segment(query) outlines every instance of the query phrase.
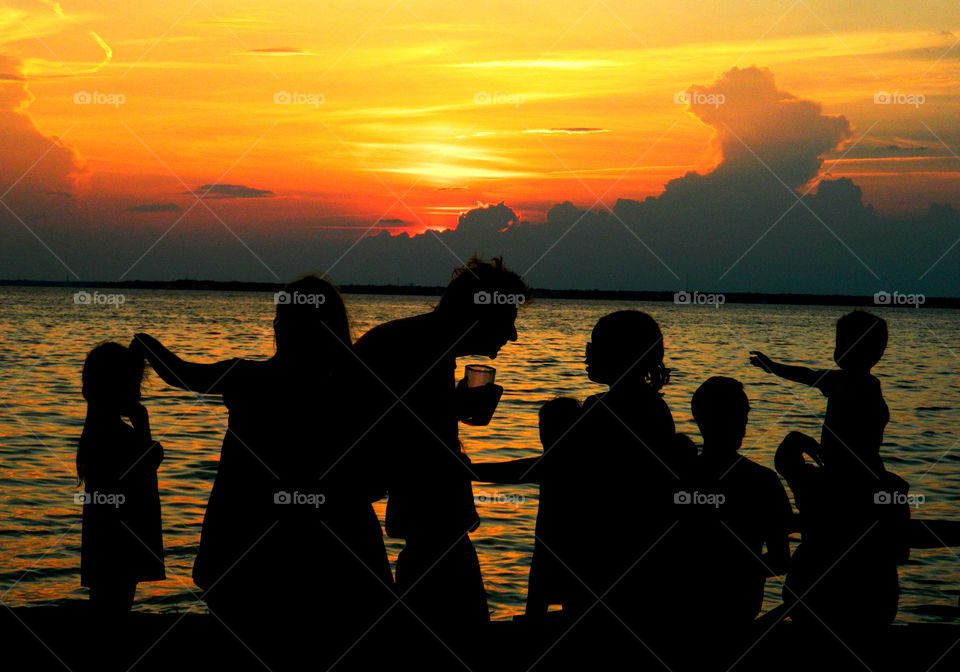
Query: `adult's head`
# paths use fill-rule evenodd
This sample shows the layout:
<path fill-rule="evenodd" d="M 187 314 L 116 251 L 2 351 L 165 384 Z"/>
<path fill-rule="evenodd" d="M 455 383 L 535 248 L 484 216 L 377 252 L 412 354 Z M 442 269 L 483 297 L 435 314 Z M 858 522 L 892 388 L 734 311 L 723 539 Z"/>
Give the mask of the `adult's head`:
<path fill-rule="evenodd" d="M 838 320 L 836 328 L 836 344 L 834 356 L 835 361 L 841 369 L 853 371 L 869 371 L 881 358 L 886 348 L 888 337 L 887 325 L 884 319 L 863 310 L 854 310 Z"/>
<path fill-rule="evenodd" d="M 705 444 L 739 447 L 745 435 L 750 408 L 747 396 L 740 381 L 728 377 L 714 376 L 705 381 L 695 392 L 691 401 L 691 410 Z"/>
<path fill-rule="evenodd" d="M 649 386 L 654 392 L 658 391 L 669 381 L 669 370 L 663 364 L 664 352 L 663 336 L 657 322 L 648 314 L 635 310 L 625 310 L 611 313 L 598 320 L 592 332 L 591 342 L 587 344 L 586 361 L 588 377 L 595 382 L 611 386 L 619 383 L 638 381 Z"/>
<path fill-rule="evenodd" d="M 454 326 L 455 331 L 463 335 L 455 350 L 457 355 L 484 355 L 493 359 L 507 342 L 518 340 L 515 325 L 518 307 L 531 299 L 531 291 L 520 275 L 504 266 L 500 257 L 485 261 L 475 255 L 462 267 L 455 269 L 452 279 L 435 309 L 435 314 Z"/>
<path fill-rule="evenodd" d="M 275 295 L 276 315 L 273 322 L 278 355 L 303 357 L 305 361 L 329 357 L 336 361 L 349 356 L 348 350 L 352 344 L 348 315 L 344 302 L 337 288 L 327 279 L 311 274 L 289 283 Z"/>

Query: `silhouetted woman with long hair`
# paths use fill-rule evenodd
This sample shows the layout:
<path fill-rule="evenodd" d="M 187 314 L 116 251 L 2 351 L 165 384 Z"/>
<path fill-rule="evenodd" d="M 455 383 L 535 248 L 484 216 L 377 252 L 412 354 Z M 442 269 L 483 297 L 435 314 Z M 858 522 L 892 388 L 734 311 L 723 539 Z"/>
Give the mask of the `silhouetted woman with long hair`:
<path fill-rule="evenodd" d="M 375 470 L 350 433 L 358 431 L 350 416 L 357 399 L 349 391 L 354 363 L 348 315 L 341 297 L 333 284 L 314 275 L 292 282 L 275 295 L 276 315 L 274 322 L 276 353 L 265 362 L 236 358 L 210 364 L 183 361 L 150 336 L 139 334 L 133 338 L 162 379 L 172 385 L 201 394 L 221 394 L 230 415 L 217 473 L 204 518 L 201 539 L 193 576 L 211 610 L 224 617 L 283 618 L 301 614 L 340 625 L 375 619 L 392 600 L 392 579 L 379 523 L 370 503 L 382 495 L 369 473 Z"/>

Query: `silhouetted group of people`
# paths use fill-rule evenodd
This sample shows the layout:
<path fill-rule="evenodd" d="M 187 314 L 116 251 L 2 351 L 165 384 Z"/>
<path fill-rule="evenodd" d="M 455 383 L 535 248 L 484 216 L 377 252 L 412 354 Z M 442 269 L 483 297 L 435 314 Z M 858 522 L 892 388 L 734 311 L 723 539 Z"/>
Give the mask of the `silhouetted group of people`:
<path fill-rule="evenodd" d="M 545 617 L 558 606 L 569 618 L 611 617 L 633 628 L 672 628 L 694 617 L 728 628 L 746 628 L 761 612 L 766 577 L 787 574 L 777 616 L 831 628 L 890 624 L 898 607 L 898 565 L 909 556 L 907 483 L 886 470 L 878 451 L 889 416 L 878 381 L 870 372 L 887 347 L 886 323 L 868 312 L 855 311 L 838 320 L 834 369 L 816 370 L 780 363 L 754 351 L 749 363 L 782 378 L 819 389 L 828 399 L 820 440 L 791 431 L 776 450 L 775 472 L 740 454 L 751 405 L 739 380 L 712 376 L 696 389 L 690 405 L 704 444 L 678 433 L 661 390 L 670 381 L 661 329 L 650 315 L 633 309 L 610 313 L 595 323 L 585 354 L 587 377 L 609 389 L 582 401 L 563 396 L 547 401 L 538 412 L 542 455 L 508 462 L 471 463 L 459 440 L 459 424 L 488 422 L 503 390 L 493 383 L 475 386 L 456 379 L 457 358 L 478 355 L 494 358 L 506 343 L 517 340 L 516 318 L 532 290 L 499 260 L 470 259 L 455 275 L 433 311 L 376 326 L 354 342 L 344 301 L 330 281 L 311 275 L 289 284 L 276 296 L 275 355 L 264 361 L 237 358 L 214 363 L 187 362 L 148 334 L 136 334 L 128 346 L 107 342 L 92 349 L 83 366 L 83 394 L 89 408 L 77 455 L 77 473 L 84 488 L 81 579 L 95 608 L 114 614 L 129 610 L 138 582 L 165 578 L 157 472 L 164 449 L 152 439 L 147 410 L 139 402 L 146 361 L 167 384 L 201 395 L 221 395 L 229 414 L 217 473 L 206 509 L 193 577 L 211 611 L 223 619 L 251 619 L 309 613 L 336 625 L 369 626 L 397 607 L 432 629 L 448 631 L 479 626 L 490 619 L 480 565 L 470 535 L 480 525 L 471 482 L 539 484 L 540 495 L 526 609 L 527 617 Z M 393 576 L 373 503 L 387 496 L 386 534 L 405 540 Z M 777 472 L 787 481 L 800 515 L 798 523 Z M 798 529 L 803 539 L 791 557 L 788 534 Z"/>

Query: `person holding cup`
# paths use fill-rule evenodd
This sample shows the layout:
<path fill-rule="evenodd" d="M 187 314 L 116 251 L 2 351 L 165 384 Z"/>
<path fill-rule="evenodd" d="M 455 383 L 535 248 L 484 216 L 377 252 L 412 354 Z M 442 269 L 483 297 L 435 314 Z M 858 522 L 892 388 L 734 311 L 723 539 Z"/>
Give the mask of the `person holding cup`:
<path fill-rule="evenodd" d="M 461 449 L 458 423 L 488 424 L 503 390 L 493 383 L 494 368 L 468 367 L 465 379 L 455 382 L 456 358 L 480 355 L 494 359 L 505 344 L 518 339 L 515 323 L 519 306 L 529 299 L 531 290 L 519 275 L 503 266 L 502 259 L 487 261 L 474 257 L 458 270 L 433 311 L 381 324 L 363 335 L 353 347 L 370 377 L 362 387 L 367 431 L 364 440 L 377 450 L 384 485 L 389 495 L 386 514 L 386 534 L 406 541 L 396 563 L 397 591 L 419 619 L 433 628 L 449 630 L 489 621 L 489 613 L 477 555 L 469 535 L 479 524 L 471 483 L 473 476 L 469 460 Z"/>

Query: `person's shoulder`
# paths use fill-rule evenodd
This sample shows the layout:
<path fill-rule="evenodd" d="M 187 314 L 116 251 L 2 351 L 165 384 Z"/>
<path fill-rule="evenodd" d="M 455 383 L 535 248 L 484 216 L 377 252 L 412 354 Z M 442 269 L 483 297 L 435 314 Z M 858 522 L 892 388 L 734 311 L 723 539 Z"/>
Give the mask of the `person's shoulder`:
<path fill-rule="evenodd" d="M 362 352 L 367 352 L 378 347 L 384 342 L 395 342 L 399 339 L 411 336 L 426 326 L 424 321 L 430 314 L 425 314 L 401 318 L 378 324 L 370 329 L 357 339 L 354 345 L 355 350 Z"/>

